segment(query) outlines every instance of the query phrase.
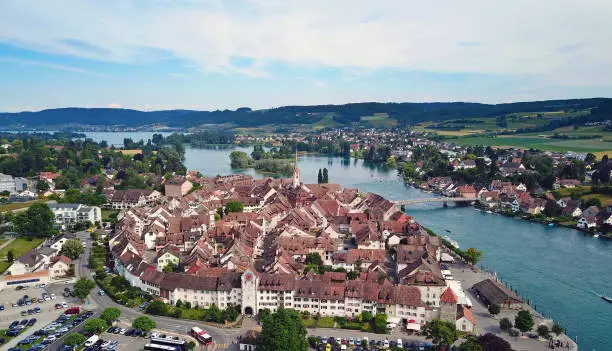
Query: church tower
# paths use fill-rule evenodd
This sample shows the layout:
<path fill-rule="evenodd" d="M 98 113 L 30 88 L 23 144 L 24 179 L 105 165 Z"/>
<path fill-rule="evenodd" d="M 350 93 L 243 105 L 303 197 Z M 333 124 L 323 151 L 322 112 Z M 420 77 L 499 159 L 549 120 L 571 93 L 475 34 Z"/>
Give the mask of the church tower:
<path fill-rule="evenodd" d="M 300 186 L 301 184 L 300 175 L 300 171 L 298 165 L 298 161 L 297 148 L 296 146 L 295 159 L 293 174 L 293 187 L 296 188 Z"/>

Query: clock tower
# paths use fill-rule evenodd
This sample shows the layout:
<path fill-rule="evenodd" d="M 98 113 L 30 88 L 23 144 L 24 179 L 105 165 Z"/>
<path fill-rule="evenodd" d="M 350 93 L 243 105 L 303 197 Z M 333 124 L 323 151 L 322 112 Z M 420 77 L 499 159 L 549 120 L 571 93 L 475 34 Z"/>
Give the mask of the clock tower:
<path fill-rule="evenodd" d="M 243 314 L 248 314 L 252 315 L 258 313 L 257 295 L 257 291 L 258 287 L 259 279 L 255 270 L 251 266 L 243 272 L 241 279 L 242 293 L 242 301 L 241 305 Z"/>

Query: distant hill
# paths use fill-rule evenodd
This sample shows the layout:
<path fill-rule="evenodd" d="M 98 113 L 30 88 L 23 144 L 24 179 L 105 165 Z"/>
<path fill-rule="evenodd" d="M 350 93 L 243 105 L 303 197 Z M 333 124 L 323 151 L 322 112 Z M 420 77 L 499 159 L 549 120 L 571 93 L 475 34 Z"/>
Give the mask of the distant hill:
<path fill-rule="evenodd" d="M 0 113 L 0 126 L 7 128 L 23 126 L 30 128 L 34 127 L 91 126 L 120 126 L 133 127 L 157 124 L 163 124 L 172 127 L 194 127 L 200 125 L 229 123 L 235 126 L 257 126 L 269 124 L 287 125 L 292 124 L 312 124 L 331 116 L 335 122 L 341 125 L 347 125 L 360 122 L 363 117 L 384 115 L 402 125 L 412 124 L 425 121 L 440 121 L 461 118 L 473 118 L 494 117 L 514 113 L 583 110 L 596 110 L 603 105 L 605 111 L 599 110 L 599 116 L 609 114 L 612 100 L 607 98 L 594 98 L 590 99 L 577 99 L 491 104 L 457 102 L 443 103 L 439 102 L 429 103 L 354 103 L 339 105 L 288 106 L 264 110 L 252 110 L 248 108 L 240 108 L 236 110 L 210 111 L 175 110 L 147 112 L 127 109 L 97 108 L 70 108 L 50 109 L 37 112 Z"/>

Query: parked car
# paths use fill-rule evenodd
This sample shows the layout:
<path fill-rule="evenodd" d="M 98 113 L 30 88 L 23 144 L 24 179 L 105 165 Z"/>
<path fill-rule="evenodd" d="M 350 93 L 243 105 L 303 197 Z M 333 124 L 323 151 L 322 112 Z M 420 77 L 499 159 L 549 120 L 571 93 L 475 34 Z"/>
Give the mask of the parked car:
<path fill-rule="evenodd" d="M 27 324 L 29 326 L 33 326 L 37 321 L 37 319 L 35 318 L 33 318 L 29 320 Z"/>
<path fill-rule="evenodd" d="M 72 307 L 74 308 L 70 308 L 65 311 L 64 314 L 69 315 L 79 314 L 80 312 L 80 308 L 78 307 Z"/>

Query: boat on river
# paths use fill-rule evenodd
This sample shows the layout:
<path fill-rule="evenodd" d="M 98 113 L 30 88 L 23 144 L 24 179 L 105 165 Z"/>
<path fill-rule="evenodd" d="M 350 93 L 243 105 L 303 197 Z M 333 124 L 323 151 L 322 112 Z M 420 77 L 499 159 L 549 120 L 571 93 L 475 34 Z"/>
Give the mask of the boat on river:
<path fill-rule="evenodd" d="M 606 301 L 610 303 L 612 303 L 612 298 L 608 297 L 604 295 L 601 295 L 601 298 Z"/>
<path fill-rule="evenodd" d="M 593 237 L 595 238 L 599 238 L 599 233 L 595 233 Z"/>
<path fill-rule="evenodd" d="M 445 229 L 446 232 L 451 233 L 451 231 L 447 229 Z"/>

